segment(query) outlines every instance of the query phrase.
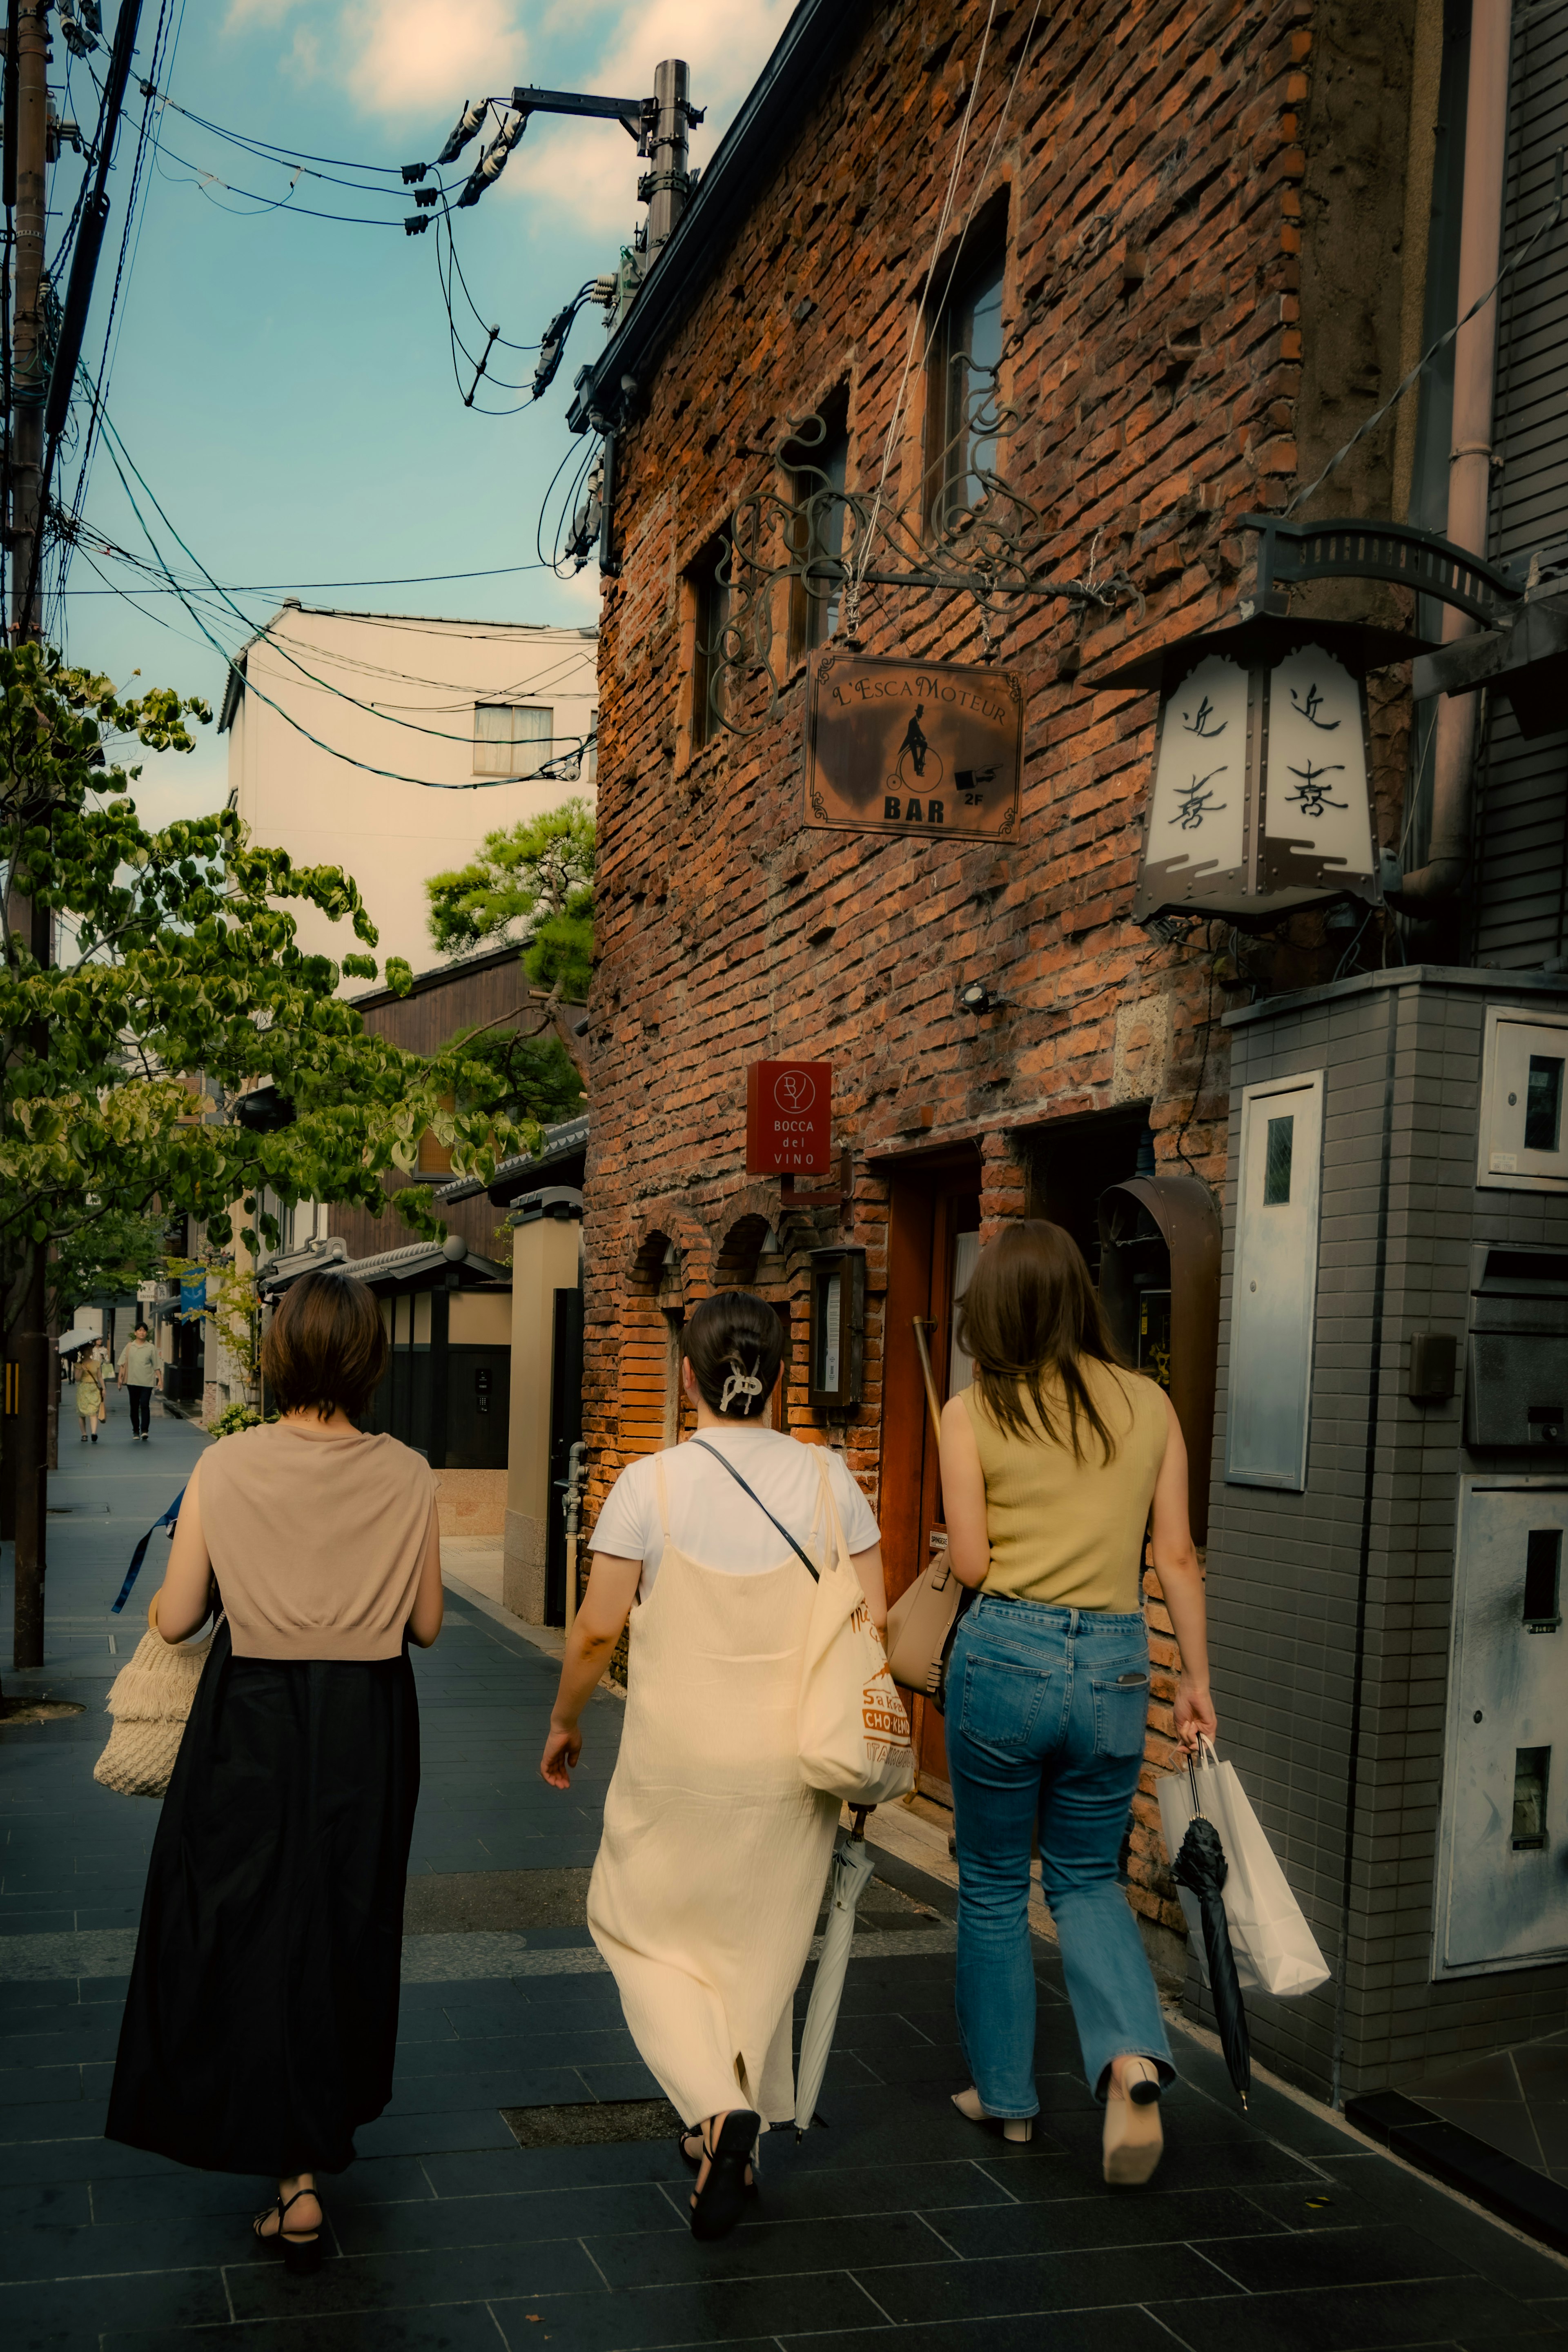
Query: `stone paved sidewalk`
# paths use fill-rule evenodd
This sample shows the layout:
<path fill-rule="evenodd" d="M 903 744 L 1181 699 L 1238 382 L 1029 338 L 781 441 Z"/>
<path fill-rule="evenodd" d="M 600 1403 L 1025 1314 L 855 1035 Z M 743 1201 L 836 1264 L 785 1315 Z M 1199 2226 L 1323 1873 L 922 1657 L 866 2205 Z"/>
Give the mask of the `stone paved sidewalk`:
<path fill-rule="evenodd" d="M 684 2224 L 689 2178 L 668 2142 L 521 2147 L 501 2110 L 591 2107 L 654 2096 L 581 1922 L 581 1890 L 620 1725 L 618 1702 L 596 1700 L 572 1800 L 547 1791 L 533 1772 L 555 1675 L 552 1662 L 469 1601 L 454 1601 L 440 1644 L 417 1659 L 426 1748 L 395 2097 L 360 2137 L 361 2161 L 326 2187 L 331 2254 L 316 2280 L 291 2281 L 246 2237 L 267 2183 L 191 2173 L 102 2141 L 101 2125 L 153 1811 L 96 1788 L 89 1769 L 105 1734 L 101 1698 L 141 1621 L 106 1614 L 135 1537 L 170 1499 L 203 1440 L 180 1423 L 155 1420 L 151 1445 L 131 1449 L 124 1417 L 54 1486 L 48 1664 L 35 1686 L 87 1701 L 83 1718 L 0 1731 L 0 2339 L 10 2352 L 172 2352 L 206 2343 L 254 2352 L 525 2352 L 546 2342 L 565 2352 L 692 2346 L 902 2347 L 917 2352 L 1394 2352 L 1568 2351 L 1568 2268 L 1386 2159 L 1321 2114 L 1262 2087 L 1243 2116 L 1208 2052 L 1182 2042 L 1183 2083 L 1166 2102 L 1169 2154 L 1152 2189 L 1112 2197 L 1098 2177 L 1098 2117 L 1084 2089 L 1055 1955 L 1040 1945 L 1042 2125 L 1032 2147 L 1014 2150 L 962 2121 L 946 2096 L 963 2078 L 952 2016 L 951 1893 L 890 1864 L 896 1888 L 872 1888 L 823 2105 L 827 2129 L 771 2136 L 755 2216 L 720 2248 L 699 2248 Z"/>

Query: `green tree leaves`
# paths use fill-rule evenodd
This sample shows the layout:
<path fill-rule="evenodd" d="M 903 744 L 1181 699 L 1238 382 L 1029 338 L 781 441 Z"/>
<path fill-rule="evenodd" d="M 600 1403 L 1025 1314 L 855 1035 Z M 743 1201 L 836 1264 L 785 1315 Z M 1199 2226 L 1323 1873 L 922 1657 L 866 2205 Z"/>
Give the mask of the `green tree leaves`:
<path fill-rule="evenodd" d="M 384 1171 L 406 1162 L 423 1128 L 442 1121 L 457 1174 L 489 1177 L 500 1156 L 538 1146 L 538 1126 L 505 1109 L 518 1090 L 487 1058 L 457 1044 L 427 1060 L 366 1033 L 360 1015 L 335 993 L 342 971 L 374 979 L 376 932 L 352 878 L 332 866 L 297 867 L 284 852 L 255 845 L 232 811 L 145 831 L 131 797 L 138 769 L 121 765 L 115 747 L 193 748 L 186 719 L 206 719 L 206 707 L 158 688 L 132 700 L 45 647 L 0 647 L 0 855 L 9 865 L 13 890 L 0 905 L 0 1250 L 48 1242 L 67 1255 L 87 1254 L 108 1210 L 127 1217 L 192 1213 L 226 1247 L 232 1203 L 246 1195 L 247 1218 L 262 1188 L 279 1202 L 316 1199 L 384 1210 Z M 79 959 L 58 969 L 39 966 L 15 902 L 20 895 L 66 919 Z M 295 1109 L 292 1125 L 258 1134 L 235 1121 L 234 1098 L 269 1077 Z M 299 948 L 292 904 L 311 905 L 343 925 L 357 943 L 340 961 Z M 404 1221 L 421 1233 L 440 1231 L 423 1186 L 395 1195 Z M 402 993 L 412 980 L 406 964 L 389 959 L 386 983 Z"/>
<path fill-rule="evenodd" d="M 487 835 L 478 856 L 463 868 L 436 876 L 425 885 L 431 905 L 429 936 L 442 951 L 472 948 L 516 930 L 529 977 L 541 986 L 560 986 L 562 995 L 577 1003 L 585 998 L 592 968 L 592 886 L 595 843 L 595 820 L 584 801 L 574 799 L 534 819 Z"/>

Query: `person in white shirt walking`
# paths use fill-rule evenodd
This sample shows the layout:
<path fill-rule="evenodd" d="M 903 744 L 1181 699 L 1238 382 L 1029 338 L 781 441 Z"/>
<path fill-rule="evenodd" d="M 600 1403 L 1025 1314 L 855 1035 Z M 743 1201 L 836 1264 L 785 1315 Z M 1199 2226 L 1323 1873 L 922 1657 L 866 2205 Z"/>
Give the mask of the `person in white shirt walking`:
<path fill-rule="evenodd" d="M 161 1386 L 161 1363 L 158 1351 L 149 1339 L 147 1324 L 138 1321 L 133 1337 L 121 1350 L 117 1365 L 118 1385 L 129 1391 L 132 1442 L 146 1442 L 149 1436 L 151 1399 L 153 1390 Z"/>
<path fill-rule="evenodd" d="M 587 1905 L 589 1930 L 616 1979 L 637 2049 L 682 2118 L 681 2152 L 698 2174 L 690 2227 L 699 2239 L 725 2236 L 740 2219 L 752 2145 L 762 2128 L 795 2116 L 791 2008 L 826 1878 L 840 1804 L 802 1783 L 796 1728 L 798 1694 L 817 1561 L 848 1551 L 876 1624 L 887 1615 L 878 1526 L 842 1455 L 768 1429 L 763 1416 L 781 1371 L 784 1333 L 773 1307 L 750 1294 L 725 1289 L 699 1304 L 682 1333 L 682 1387 L 697 1418 L 693 1439 L 623 1469 L 593 1531 L 591 1578 L 568 1642 L 541 1770 L 549 1784 L 564 1791 L 582 1748 L 581 1713 L 629 1621 L 627 1712 Z"/>

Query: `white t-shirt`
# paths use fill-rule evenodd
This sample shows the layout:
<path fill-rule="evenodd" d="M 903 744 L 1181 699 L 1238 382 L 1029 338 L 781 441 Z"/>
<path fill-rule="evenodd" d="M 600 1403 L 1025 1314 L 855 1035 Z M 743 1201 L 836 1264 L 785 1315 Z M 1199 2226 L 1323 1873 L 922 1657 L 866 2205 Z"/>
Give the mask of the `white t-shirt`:
<path fill-rule="evenodd" d="M 629 1465 L 618 1476 L 598 1517 L 589 1550 L 644 1563 L 639 1592 L 646 1601 L 654 1582 L 664 1547 L 656 1465 L 663 1461 L 671 1539 L 678 1549 L 708 1568 L 740 1575 L 767 1572 L 793 1557 L 776 1528 L 713 1457 L 689 1442 Z M 821 1564 L 826 1558 L 827 1532 L 823 1524 L 818 1462 L 825 1461 L 850 1554 L 870 1550 L 880 1540 L 877 1523 L 844 1458 L 833 1449 L 805 1444 L 778 1432 L 738 1426 L 701 1432 L 702 1442 L 722 1454 L 812 1559 Z"/>

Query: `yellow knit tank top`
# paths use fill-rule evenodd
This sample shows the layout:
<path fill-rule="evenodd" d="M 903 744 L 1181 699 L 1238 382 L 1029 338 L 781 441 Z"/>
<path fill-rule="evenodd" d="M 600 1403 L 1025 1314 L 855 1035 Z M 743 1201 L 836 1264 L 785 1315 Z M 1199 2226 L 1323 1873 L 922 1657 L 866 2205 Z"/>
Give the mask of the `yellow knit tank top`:
<path fill-rule="evenodd" d="M 1026 1389 L 1021 1398 L 1033 1432 L 1027 1439 L 1005 1432 L 988 1416 L 976 1384 L 962 1391 L 978 1448 L 985 1486 L 990 1559 L 983 1591 L 1052 1605 L 1121 1614 L 1139 1611 L 1142 1537 L 1169 1427 L 1165 1395 L 1152 1381 L 1086 1357 L 1079 1360 L 1084 1381 L 1116 1443 L 1115 1456 L 1106 1465 L 1092 1428 L 1079 1424 L 1086 1458 L 1078 1460 L 1071 1448 L 1066 1402 L 1059 1382 L 1047 1383 L 1045 1392 L 1057 1435 L 1046 1437 Z"/>

